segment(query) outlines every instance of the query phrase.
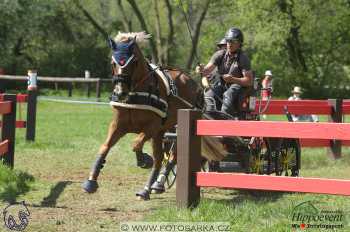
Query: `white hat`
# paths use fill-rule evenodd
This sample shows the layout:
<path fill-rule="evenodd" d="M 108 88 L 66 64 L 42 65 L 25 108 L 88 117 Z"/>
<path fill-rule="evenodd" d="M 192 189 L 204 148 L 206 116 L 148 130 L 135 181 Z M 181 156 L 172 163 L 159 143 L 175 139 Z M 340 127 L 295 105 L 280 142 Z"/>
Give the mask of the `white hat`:
<path fill-rule="evenodd" d="M 295 86 L 293 90 L 292 91 L 293 95 L 295 93 L 301 94 L 302 92 L 300 87 L 299 86 Z"/>
<path fill-rule="evenodd" d="M 272 76 L 272 72 L 269 70 L 268 69 L 265 73 L 265 76 Z"/>

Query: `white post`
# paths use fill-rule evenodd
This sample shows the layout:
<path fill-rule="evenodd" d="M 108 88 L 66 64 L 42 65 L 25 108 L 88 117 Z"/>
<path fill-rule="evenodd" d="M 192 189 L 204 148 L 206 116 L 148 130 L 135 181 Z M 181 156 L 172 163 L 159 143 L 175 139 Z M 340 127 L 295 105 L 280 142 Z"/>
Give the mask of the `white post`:
<path fill-rule="evenodd" d="M 28 70 L 28 90 L 36 90 L 37 88 L 37 71 L 35 70 Z"/>
<path fill-rule="evenodd" d="M 86 79 L 90 78 L 90 71 L 89 70 L 85 70 L 85 77 Z"/>

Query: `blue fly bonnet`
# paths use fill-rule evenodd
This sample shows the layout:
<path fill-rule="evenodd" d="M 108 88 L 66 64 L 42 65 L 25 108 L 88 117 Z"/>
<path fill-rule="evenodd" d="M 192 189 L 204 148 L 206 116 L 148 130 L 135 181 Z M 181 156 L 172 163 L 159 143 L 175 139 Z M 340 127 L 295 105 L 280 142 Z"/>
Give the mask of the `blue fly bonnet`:
<path fill-rule="evenodd" d="M 117 64 L 123 68 L 128 65 L 130 61 L 134 58 L 133 50 L 133 46 L 135 42 L 136 41 L 132 40 L 129 42 L 121 42 L 115 43 L 115 41 L 111 39 L 109 39 L 108 42 L 113 51 L 112 54 L 112 60 Z"/>

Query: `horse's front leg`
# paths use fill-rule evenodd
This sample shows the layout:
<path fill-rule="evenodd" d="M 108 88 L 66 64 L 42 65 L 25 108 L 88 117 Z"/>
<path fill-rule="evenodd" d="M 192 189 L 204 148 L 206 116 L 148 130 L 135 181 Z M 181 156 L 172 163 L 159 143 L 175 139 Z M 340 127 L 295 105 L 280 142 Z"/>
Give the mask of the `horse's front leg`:
<path fill-rule="evenodd" d="M 163 132 L 159 132 L 154 138 L 153 136 L 152 143 L 153 155 L 154 161 L 150 176 L 143 190 L 140 191 L 135 195 L 141 199 L 145 200 L 149 200 L 150 199 L 151 187 L 152 185 L 156 180 L 159 174 L 162 164 L 163 156 L 162 139 L 164 134 Z"/>
<path fill-rule="evenodd" d="M 117 143 L 120 138 L 126 134 L 126 130 L 121 127 L 116 121 L 112 121 L 109 127 L 107 138 L 105 142 L 102 145 L 99 150 L 97 159 L 96 160 L 91 169 L 91 171 L 88 180 L 85 181 L 82 186 L 85 191 L 89 193 L 95 193 L 98 187 L 97 179 L 99 175 L 101 169 L 102 169 L 106 159 L 106 157 L 110 149 Z"/>
<path fill-rule="evenodd" d="M 137 165 L 138 166 L 142 168 L 148 169 L 152 167 L 153 165 L 153 158 L 149 155 L 148 154 L 143 152 L 143 147 L 145 143 L 149 138 L 145 132 L 141 132 L 137 137 L 134 142 L 133 149 L 134 152 L 136 153 Z"/>

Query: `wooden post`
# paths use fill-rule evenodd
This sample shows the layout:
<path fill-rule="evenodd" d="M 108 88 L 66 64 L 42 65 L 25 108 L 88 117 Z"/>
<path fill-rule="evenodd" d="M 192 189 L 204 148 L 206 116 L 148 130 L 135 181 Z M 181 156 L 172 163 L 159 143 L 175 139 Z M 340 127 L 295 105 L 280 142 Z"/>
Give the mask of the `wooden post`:
<path fill-rule="evenodd" d="M 70 82 L 68 84 L 68 97 L 72 97 L 73 84 L 74 83 Z"/>
<path fill-rule="evenodd" d="M 90 82 L 87 82 L 86 85 L 87 96 L 89 99 L 91 91 L 90 90 Z"/>
<path fill-rule="evenodd" d="M 342 122 L 342 104 L 343 100 L 341 99 L 328 99 L 329 106 L 330 104 L 332 108 L 331 116 L 328 116 L 328 120 L 329 122 L 340 123 Z M 340 158 L 341 156 L 341 148 L 342 141 L 340 140 L 330 140 L 330 146 L 328 150 L 328 152 L 329 156 L 335 159 Z"/>
<path fill-rule="evenodd" d="M 98 81 L 96 83 L 96 98 L 99 99 L 101 95 L 100 96 L 101 86 L 101 81 L 99 78 Z"/>
<path fill-rule="evenodd" d="M 4 162 L 7 165 L 13 169 L 14 163 L 15 139 L 16 117 L 16 110 L 17 98 L 15 94 L 5 94 L 4 97 L 4 101 L 11 101 L 11 113 L 3 115 L 2 126 L 1 137 L 2 135 L 1 141 L 8 140 L 8 152 L 3 156 Z"/>
<path fill-rule="evenodd" d="M 201 153 L 201 141 L 200 137 L 196 135 L 196 121 L 201 118 L 201 112 L 194 110 L 190 110 L 178 110 L 178 117 L 177 140 L 177 165 L 176 192 L 176 196 L 177 206 L 182 207 L 195 207 L 199 203 L 200 197 L 200 188 L 196 184 L 196 172 L 200 171 Z"/>
<path fill-rule="evenodd" d="M 28 94 L 27 113 L 26 136 L 26 140 L 29 141 L 33 141 L 35 140 L 35 136 L 36 118 L 37 98 L 37 90 L 28 90 Z"/>

